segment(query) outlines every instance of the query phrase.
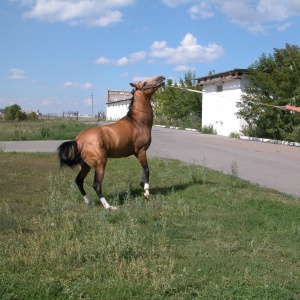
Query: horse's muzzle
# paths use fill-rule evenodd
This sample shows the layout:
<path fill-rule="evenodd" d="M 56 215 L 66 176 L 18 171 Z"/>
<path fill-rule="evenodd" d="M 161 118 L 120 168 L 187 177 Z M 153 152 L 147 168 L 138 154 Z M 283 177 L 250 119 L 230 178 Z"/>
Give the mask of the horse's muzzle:
<path fill-rule="evenodd" d="M 156 88 L 163 86 L 165 83 L 165 77 L 163 76 L 159 76 L 155 77 L 149 82 L 146 81 L 142 89 L 143 90 L 149 89 Z"/>

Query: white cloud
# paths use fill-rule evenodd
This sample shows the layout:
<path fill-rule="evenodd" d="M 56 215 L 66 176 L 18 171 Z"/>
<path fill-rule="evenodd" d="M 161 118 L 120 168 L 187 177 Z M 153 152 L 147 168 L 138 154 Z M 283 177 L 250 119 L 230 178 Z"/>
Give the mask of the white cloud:
<path fill-rule="evenodd" d="M 110 12 L 106 12 L 105 15 L 102 16 L 98 18 L 87 20 L 87 25 L 91 27 L 105 27 L 113 23 L 121 22 L 122 20 L 122 13 L 118 11 L 108 11 Z M 73 24 L 77 25 L 76 23 Z"/>
<path fill-rule="evenodd" d="M 300 0 L 196 0 L 192 1 L 186 0 L 163 0 L 162 2 L 168 6 L 175 9 L 177 6 L 193 3 L 193 5 L 187 10 L 193 20 L 209 18 L 217 15 L 219 16 L 221 12 L 228 18 L 230 22 L 234 23 L 251 32 L 259 32 L 264 33 L 269 28 L 278 28 L 278 30 L 284 30 L 289 26 L 285 26 L 285 24 L 292 24 L 287 20 L 293 16 L 300 16 Z"/>
<path fill-rule="evenodd" d="M 135 52 L 129 55 L 129 61 L 132 62 L 137 62 L 142 60 L 146 57 L 147 53 L 148 52 L 142 51 L 138 52 Z"/>
<path fill-rule="evenodd" d="M 72 82 L 68 82 L 70 81 L 66 82 L 62 85 L 65 87 L 74 87 L 74 83 Z"/>
<path fill-rule="evenodd" d="M 88 82 L 86 83 L 81 86 L 81 88 L 86 89 L 90 89 L 94 86 L 90 83 Z"/>
<path fill-rule="evenodd" d="M 192 6 L 188 11 L 189 12 L 191 17 L 193 20 L 200 19 L 204 19 L 208 18 L 213 17 L 215 13 L 213 11 L 211 8 L 210 4 L 206 2 L 201 2 L 200 4 Z"/>
<path fill-rule="evenodd" d="M 184 72 L 197 70 L 193 67 L 191 67 L 184 65 L 179 65 L 181 66 L 176 66 L 174 69 L 174 71 L 177 71 Z"/>
<path fill-rule="evenodd" d="M 63 84 L 63 87 L 70 88 L 77 88 L 86 89 L 90 89 L 94 86 L 91 83 L 87 82 L 83 84 L 76 82 L 75 82 L 68 81 Z"/>
<path fill-rule="evenodd" d="M 286 23 L 285 23 L 281 25 L 278 26 L 278 31 L 284 31 L 292 25 L 292 23 L 288 22 Z"/>
<path fill-rule="evenodd" d="M 131 64 L 134 64 L 140 61 L 144 60 L 147 55 L 147 52 L 143 51 L 139 51 L 141 52 L 135 52 L 131 54 L 126 57 L 122 57 L 117 60 L 111 59 L 104 57 L 100 57 L 97 59 L 95 61 L 96 64 L 101 64 L 108 65 L 113 64 L 117 66 L 123 66 Z"/>
<path fill-rule="evenodd" d="M 212 61 L 218 58 L 224 54 L 223 48 L 215 43 L 210 44 L 206 46 L 199 45 L 196 38 L 191 34 L 187 33 L 181 43 L 177 48 L 169 48 L 166 41 L 154 41 L 151 46 L 150 51 L 151 60 L 148 60 L 148 63 L 153 63 L 153 59 L 159 58 L 163 59 L 165 63 L 170 64 L 178 64 L 180 65 L 174 69 L 177 70 L 190 70 L 191 68 L 184 65 L 190 63 Z M 107 65 L 125 66 L 127 65 L 136 63 L 143 60 L 147 57 L 147 51 L 139 51 L 131 54 L 127 56 L 122 57 L 116 60 L 105 57 L 100 57 L 94 61 L 96 64 Z"/>
<path fill-rule="evenodd" d="M 300 12 L 300 1 L 298 0 L 288 0 L 286 4 L 287 6 L 288 11 L 292 14 L 298 14 L 299 16 Z"/>
<path fill-rule="evenodd" d="M 10 76 L 9 74 L 8 79 L 15 80 L 23 80 L 28 78 L 25 76 L 24 75 L 25 71 L 20 69 L 12 68 L 10 71 Z"/>
<path fill-rule="evenodd" d="M 235 23 L 252 32 L 264 32 L 266 28 L 270 27 L 287 19 L 289 15 L 287 7 L 283 1 L 276 0 L 271 2 L 270 0 L 253 1 L 257 3 L 254 3 L 249 1 L 243 2 L 234 0 L 236 1 L 226 1 L 222 6 L 222 12 L 226 14 L 229 18 L 232 23 Z"/>
<path fill-rule="evenodd" d="M 83 25 L 93 27 L 104 27 L 114 23 L 122 21 L 122 13 L 117 9 L 131 5 L 135 1 L 131 0 L 58 0 L 53 0 L 49 1 L 43 0 L 19 0 L 22 4 L 30 7 L 28 11 L 24 13 L 24 17 L 36 19 L 47 22 L 67 22 L 71 25 Z"/>
<path fill-rule="evenodd" d="M 295 15 L 300 15 L 300 0 L 268 0 L 244 1 L 232 0 L 230 1 L 226 1 L 222 4 L 221 9 L 224 14 L 229 18 L 232 23 L 235 23 L 252 32 L 265 32 L 267 28 L 276 27 L 281 31 L 285 30 L 291 23 L 286 21 L 291 17 Z"/>
<path fill-rule="evenodd" d="M 121 58 L 114 63 L 118 66 L 124 66 L 129 64 L 129 59 L 127 57 L 123 57 Z"/>
<path fill-rule="evenodd" d="M 196 38 L 191 34 L 187 33 L 181 43 L 177 48 L 172 48 L 168 47 L 166 41 L 155 41 L 152 45 L 150 54 L 152 57 L 164 59 L 166 64 L 184 64 L 192 62 L 201 62 L 212 61 L 217 59 L 224 54 L 223 48 L 215 43 L 210 44 L 206 46 L 199 45 Z"/>
<path fill-rule="evenodd" d="M 162 0 L 162 2 L 166 4 L 168 6 L 173 8 L 178 6 L 184 4 L 191 2 L 191 0 Z"/>
<path fill-rule="evenodd" d="M 99 58 L 95 60 L 96 65 L 97 64 L 101 64 L 106 65 L 113 64 L 114 62 L 113 60 L 103 57 L 99 57 Z"/>

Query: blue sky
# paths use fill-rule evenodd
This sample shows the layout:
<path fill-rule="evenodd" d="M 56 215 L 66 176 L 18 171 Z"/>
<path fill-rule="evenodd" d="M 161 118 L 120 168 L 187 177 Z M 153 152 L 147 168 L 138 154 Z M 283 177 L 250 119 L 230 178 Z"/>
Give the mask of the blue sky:
<path fill-rule="evenodd" d="M 16 103 L 24 109 L 37 109 L 44 113 L 60 113 L 64 111 L 78 111 L 82 114 L 92 114 L 91 96 L 93 92 L 93 112 L 105 111 L 106 96 L 107 90 L 130 90 L 129 83 L 138 81 L 157 75 L 163 75 L 176 81 L 183 77 L 188 70 L 195 71 L 197 77 L 205 76 L 214 69 L 216 73 L 235 68 L 246 68 L 257 60 L 263 53 L 273 54 L 273 48 L 284 48 L 286 43 L 300 46 L 300 0 L 141 0 L 0 0 L 0 35 L 1 39 L 0 54 L 1 58 L 0 71 L 0 109 Z"/>

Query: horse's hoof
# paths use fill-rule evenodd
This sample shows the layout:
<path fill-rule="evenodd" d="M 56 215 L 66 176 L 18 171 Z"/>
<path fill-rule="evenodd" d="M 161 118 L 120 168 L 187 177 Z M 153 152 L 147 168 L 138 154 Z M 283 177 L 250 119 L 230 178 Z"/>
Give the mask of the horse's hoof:
<path fill-rule="evenodd" d="M 82 197 L 84 198 L 84 201 L 86 205 L 93 205 L 93 202 L 86 196 Z"/>
<path fill-rule="evenodd" d="M 118 208 L 114 206 L 110 206 L 106 209 L 109 210 L 113 211 L 118 210 Z"/>
<path fill-rule="evenodd" d="M 148 200 L 150 200 L 150 194 L 148 193 L 144 193 L 144 198 Z"/>

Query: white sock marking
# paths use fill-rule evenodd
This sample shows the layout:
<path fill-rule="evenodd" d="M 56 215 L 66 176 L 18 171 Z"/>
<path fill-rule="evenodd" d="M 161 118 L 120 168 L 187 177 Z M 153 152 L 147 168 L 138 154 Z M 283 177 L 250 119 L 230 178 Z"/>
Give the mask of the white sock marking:
<path fill-rule="evenodd" d="M 100 200 L 105 209 L 110 210 L 116 210 L 117 208 L 113 206 L 109 205 L 105 198 L 106 197 L 100 197 Z"/>
<path fill-rule="evenodd" d="M 144 186 L 145 194 L 149 195 L 149 187 L 150 189 L 149 183 L 145 183 Z"/>
<path fill-rule="evenodd" d="M 85 195 L 86 196 L 83 196 L 84 201 L 87 205 L 91 205 L 92 203 L 89 198 Z"/>

